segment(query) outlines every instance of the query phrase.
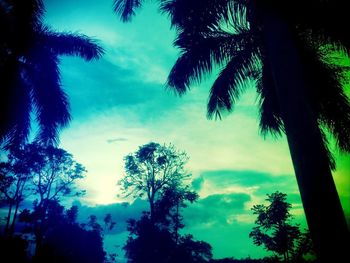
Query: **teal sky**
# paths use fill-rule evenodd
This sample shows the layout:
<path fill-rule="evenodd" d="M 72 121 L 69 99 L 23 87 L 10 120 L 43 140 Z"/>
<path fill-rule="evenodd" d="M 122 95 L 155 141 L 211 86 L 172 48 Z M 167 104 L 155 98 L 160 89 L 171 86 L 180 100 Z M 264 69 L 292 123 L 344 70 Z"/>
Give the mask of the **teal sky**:
<path fill-rule="evenodd" d="M 303 212 L 285 138 L 268 137 L 264 139 L 259 135 L 256 93 L 252 84 L 235 108 L 234 113 L 227 116 L 221 121 L 206 120 L 206 103 L 212 76 L 200 85 L 194 85 L 189 93 L 180 98 L 164 88 L 167 75 L 176 60 L 178 51 L 171 46 L 175 36 L 166 17 L 159 14 L 155 5 L 148 2 L 131 23 L 123 24 L 112 11 L 112 0 L 60 0 L 46 0 L 46 23 L 57 30 L 80 32 L 98 39 L 107 52 L 101 60 L 89 63 L 77 58 L 62 58 L 61 69 L 63 86 L 70 98 L 73 119 L 69 127 L 61 132 L 61 146 L 74 155 L 88 170 L 87 176 L 80 185 L 87 190 L 87 195 L 81 200 L 83 214 L 93 213 L 112 212 L 117 222 L 137 214 L 144 208 L 140 200 L 127 208 L 115 203 L 124 201 L 118 194 L 117 182 L 123 175 L 123 157 L 140 146 L 151 141 L 162 143 L 172 143 L 179 149 L 186 151 L 190 158 L 187 168 L 193 175 L 194 181 L 193 185 L 200 195 L 200 201 L 183 211 L 187 227 L 183 231 L 193 234 L 197 238 L 208 242 L 212 245 L 215 257 L 256 257 L 262 255 L 263 250 L 255 247 L 248 236 L 254 221 L 250 208 L 255 204 L 263 202 L 267 194 L 277 190 L 287 193 L 292 204 L 296 221 L 304 222 Z M 349 156 L 337 154 L 340 166 L 334 176 L 347 214 L 350 210 Z M 106 238 L 112 244 L 125 239 L 126 233 L 121 227 Z"/>

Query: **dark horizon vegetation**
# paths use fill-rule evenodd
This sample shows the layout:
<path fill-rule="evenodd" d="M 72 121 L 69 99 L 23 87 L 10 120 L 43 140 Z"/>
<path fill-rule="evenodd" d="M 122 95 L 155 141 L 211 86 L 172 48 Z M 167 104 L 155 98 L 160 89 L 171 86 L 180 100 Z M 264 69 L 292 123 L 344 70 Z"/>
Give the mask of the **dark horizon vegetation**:
<path fill-rule="evenodd" d="M 345 1 L 297 1 L 281 4 L 276 0 L 159 0 L 155 1 L 129 0 L 97 1 L 5 0 L 0 2 L 0 28 L 1 32 L 0 55 L 1 92 L 0 101 L 0 257 L 7 262 L 175 263 L 246 262 L 348 262 L 350 210 L 350 115 L 349 90 L 350 44 L 347 35 Z"/>
<path fill-rule="evenodd" d="M 188 158 L 185 152 L 177 150 L 174 145 L 162 145 L 152 142 L 139 147 L 138 151 L 125 157 L 125 175 L 119 182 L 124 197 L 130 196 L 138 201 L 144 196 L 147 206 L 140 206 L 138 218 L 123 218 L 122 211 L 114 211 L 99 217 L 93 214 L 85 217 L 81 215 L 82 206 L 77 202 L 70 207 L 61 205 L 68 199 L 81 197 L 86 192 L 77 187 L 77 182 L 85 177 L 86 169 L 73 159 L 72 155 L 62 149 L 43 145 L 39 143 L 28 144 L 22 148 L 10 150 L 6 162 L 0 162 L 0 190 L 2 219 L 1 224 L 0 244 L 2 259 L 12 262 L 89 262 L 93 263 L 134 262 L 158 263 L 169 262 L 203 262 L 314 262 L 315 256 L 311 239 L 307 230 L 301 230 L 300 225 L 292 222 L 293 216 L 289 213 L 292 206 L 286 199 L 287 195 L 277 191 L 267 196 L 268 204 L 256 204 L 251 208 L 252 214 L 257 215 L 255 222 L 257 226 L 253 228 L 249 235 L 257 247 L 263 245 L 268 253 L 264 258 L 259 259 L 248 257 L 239 260 L 232 258 L 214 259 L 211 245 L 204 241 L 198 241 L 192 234 L 185 231 L 184 210 L 198 201 L 199 195 L 194 189 L 191 176 L 185 169 Z M 129 234 L 124 244 L 119 244 L 114 241 L 114 250 L 107 249 L 103 239 L 116 228 L 123 224 Z M 124 255 L 116 254 L 117 246 L 123 247 Z M 121 205 L 126 208 L 129 204 L 125 203 Z"/>

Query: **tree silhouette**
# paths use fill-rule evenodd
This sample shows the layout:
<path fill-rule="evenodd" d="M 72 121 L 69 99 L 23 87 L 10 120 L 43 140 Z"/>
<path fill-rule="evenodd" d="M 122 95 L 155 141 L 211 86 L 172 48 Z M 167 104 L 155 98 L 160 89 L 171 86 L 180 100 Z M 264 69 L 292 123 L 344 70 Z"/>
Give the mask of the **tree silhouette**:
<path fill-rule="evenodd" d="M 155 204 L 166 190 L 170 188 L 177 189 L 181 189 L 183 186 L 183 181 L 189 178 L 190 175 L 185 171 L 184 166 L 188 159 L 186 153 L 176 150 L 173 145 L 165 146 L 152 142 L 139 147 L 139 150 L 132 154 L 127 155 L 124 159 L 125 161 L 125 175 L 119 182 L 124 196 L 131 196 L 134 198 L 146 196 L 148 202 L 150 207 L 150 216 L 152 221 L 155 216 Z"/>
<path fill-rule="evenodd" d="M 34 156 L 32 156 L 36 154 L 30 149 L 32 147 L 26 147 L 22 149 L 13 149 L 8 153 L 6 162 L 0 162 L 0 199 L 2 203 L 6 206 L 8 206 L 8 210 L 6 220 L 6 224 L 4 228 L 4 235 L 13 235 L 14 229 L 19 207 L 22 202 L 31 191 L 29 186 L 32 178 L 32 173 L 33 165 L 36 161 Z"/>
<path fill-rule="evenodd" d="M 19 236 L 6 236 L 0 235 L 0 247 L 1 259 L 4 260 L 9 260 L 11 261 L 6 261 L 4 262 L 8 262 L 25 263 L 30 262 L 27 258 L 26 251 L 28 247 L 28 242 L 24 239 Z"/>
<path fill-rule="evenodd" d="M 274 0 L 259 1 L 255 0 L 224 1 L 220 0 L 204 0 L 200 2 L 193 0 L 160 1 L 162 10 L 168 13 L 178 35 L 174 45 L 181 50 L 180 56 L 171 70 L 167 85 L 181 95 L 185 93 L 193 83 L 200 82 L 205 75 L 213 70 L 215 65 L 220 65 L 222 69 L 211 88 L 208 105 L 208 117 L 216 116 L 220 118 L 223 111 L 232 111 L 234 105 L 246 87 L 244 80 L 249 79 L 255 80 L 260 98 L 260 126 L 263 133 L 286 134 L 307 220 L 318 256 L 326 262 L 339 254 L 339 260 L 343 257 L 349 242 L 349 234 L 344 215 L 330 170 L 336 166 L 328 148 L 325 129 L 334 136 L 340 149 L 350 152 L 350 107 L 348 99 L 343 90 L 342 83 L 345 78 L 344 69 L 328 60 L 326 55 L 334 51 L 350 53 L 350 45 L 346 25 L 345 1 L 291 1 L 284 3 Z M 143 1 L 115 0 L 115 10 L 125 21 L 130 20 Z M 324 203 L 328 209 L 324 214 Z"/>
<path fill-rule="evenodd" d="M 78 190 L 76 188 L 76 180 L 84 178 L 86 170 L 81 164 L 75 161 L 72 155 L 63 149 L 50 146 L 45 146 L 38 144 L 32 144 L 33 150 L 38 157 L 37 163 L 35 163 L 33 179 L 34 193 L 38 195 L 38 201 L 36 205 L 37 209 L 42 211 L 43 215 L 46 213 L 45 210 L 46 203 L 53 200 L 58 200 L 62 197 L 71 195 L 76 196 L 82 195 L 86 191 Z"/>
<path fill-rule="evenodd" d="M 72 155 L 62 149 L 51 146 L 46 146 L 37 143 L 25 145 L 20 148 L 13 148 L 8 157 L 8 162 L 0 164 L 0 170 L 1 174 L 0 187 L 1 192 L 6 198 L 9 207 L 5 231 L 11 234 L 14 232 L 18 209 L 21 202 L 26 198 L 31 197 L 32 201 L 35 197 L 33 212 L 26 209 L 20 214 L 20 219 L 28 224 L 30 231 L 35 235 L 36 249 L 40 249 L 45 234 L 52 225 L 56 214 L 60 217 L 58 201 L 63 197 L 72 196 L 79 196 L 85 192 L 77 189 L 76 188 L 76 180 L 83 178 L 86 170 L 83 166 L 75 161 Z M 73 210 L 69 210 L 71 221 L 74 221 L 77 212 Z M 12 222 L 9 232 L 9 223 L 12 215 Z M 29 191 L 25 197 L 25 189 L 29 189 Z M 15 209 L 12 214 L 12 206 L 15 205 Z"/>
<path fill-rule="evenodd" d="M 159 227 L 168 229 L 169 232 L 172 236 L 176 244 L 178 244 L 180 235 L 179 236 L 179 232 L 184 226 L 183 222 L 182 209 L 187 207 L 189 203 L 195 202 L 198 198 L 198 194 L 195 192 L 190 190 L 189 186 L 184 186 L 174 185 L 166 189 L 165 190 L 155 204 L 155 221 Z"/>
<path fill-rule="evenodd" d="M 112 220 L 112 216 L 109 212 L 108 214 L 106 214 L 103 220 L 104 222 L 104 229 L 105 233 L 106 231 L 110 231 L 115 227 L 116 223 L 116 222 Z"/>
<path fill-rule="evenodd" d="M 38 194 L 39 200 L 36 204 L 38 211 L 42 210 L 45 215 L 45 202 L 58 199 L 61 196 L 70 194 L 73 189 L 74 181 L 83 177 L 85 170 L 83 166 L 75 162 L 70 154 L 63 150 L 52 146 L 44 146 L 40 144 L 34 143 L 24 145 L 20 147 L 11 148 L 7 156 L 7 162 L 0 162 L 0 191 L 2 198 L 8 206 L 8 214 L 6 222 L 5 231 L 9 234 L 13 234 L 15 224 L 19 207 L 23 200 L 29 197 Z M 12 216 L 11 228 L 9 226 Z"/>
<path fill-rule="evenodd" d="M 48 203 L 48 213 L 45 222 L 45 226 L 40 244 L 36 244 L 40 248 L 37 249 L 33 259 L 33 263 L 50 262 L 56 262 L 75 263 L 79 262 L 96 263 L 103 263 L 105 258 L 105 253 L 103 249 L 103 241 L 100 232 L 92 230 L 87 230 L 75 221 L 79 209 L 75 206 L 66 210 L 59 204 L 57 200 L 53 200 Z M 26 216 L 21 218 L 33 226 L 32 231 L 35 231 L 36 219 L 35 209 L 32 213 L 27 213 Z"/>
<path fill-rule="evenodd" d="M 311 246 L 299 247 L 307 244 L 306 238 L 306 234 L 302 235 L 298 225 L 292 225 L 290 222 L 291 216 L 289 212 L 292 206 L 286 200 L 287 195 L 278 191 L 267 195 L 268 207 L 262 204 L 258 205 L 254 205 L 252 209 L 257 218 L 255 222 L 256 226 L 249 235 L 252 238 L 255 245 L 259 246 L 263 245 L 267 251 L 271 251 L 283 256 L 284 262 L 289 262 L 294 255 L 298 254 L 298 260 L 301 260 L 303 255 L 309 253 L 311 249 Z"/>
<path fill-rule="evenodd" d="M 139 147 L 138 151 L 125 157 L 125 163 L 126 175 L 121 181 L 123 191 L 126 196 L 132 195 L 135 197 L 146 195 L 150 205 L 149 211 L 144 212 L 140 219 L 130 219 L 126 228 L 129 232 L 129 236 L 124 248 L 129 263 L 171 263 L 182 262 L 186 263 L 203 262 L 208 262 L 212 257 L 211 246 L 203 241 L 195 241 L 191 235 L 181 236 L 179 232 L 184 226 L 183 222 L 182 211 L 188 204 L 197 200 L 198 196 L 196 192 L 192 191 L 186 181 L 190 175 L 184 171 L 184 166 L 188 159 L 186 154 L 175 149 L 173 145 L 165 146 L 155 143 L 150 143 Z"/>
<path fill-rule="evenodd" d="M 59 57 L 63 55 L 78 56 L 88 61 L 99 58 L 104 52 L 96 41 L 84 35 L 54 31 L 42 23 L 45 10 L 42 0 L 29 0 L 25 1 L 15 0 L 6 0 L 0 2 L 0 12 L 1 16 L 0 23 L 1 40 L 0 47 L 0 77 L 2 84 L 0 99 L 0 142 L 4 143 L 8 148 L 27 141 L 30 131 L 30 115 L 34 114 L 39 127 L 38 139 L 49 144 L 58 142 L 57 134 L 60 128 L 66 125 L 70 119 L 68 98 L 61 86 L 59 63 Z"/>
<path fill-rule="evenodd" d="M 314 251 L 314 247 L 310 234 L 311 233 L 307 230 L 303 231 L 297 241 L 296 247 L 292 254 L 292 257 L 295 262 L 301 262 L 304 260 L 304 256 L 306 255 L 310 255 L 314 257 L 315 257 Z"/>
<path fill-rule="evenodd" d="M 139 220 L 130 219 L 128 223 L 128 230 L 130 233 L 126 244 L 124 248 L 129 263 L 175 263 L 179 262 L 188 263 L 206 263 L 210 261 L 212 257 L 211 247 L 208 243 L 201 241 L 195 241 L 191 235 L 179 236 L 177 241 L 168 228 L 165 228 L 158 225 L 151 221 L 149 216 L 146 212 Z"/>
<path fill-rule="evenodd" d="M 140 220 L 135 220 L 133 219 L 129 220 L 128 225 L 129 236 L 126 245 L 123 247 L 125 251 L 125 255 L 129 263 L 139 263 L 143 262 L 148 263 L 154 263 L 169 262 L 169 258 L 171 258 L 174 254 L 174 249 L 176 246 L 171 237 L 170 233 L 165 229 L 161 229 L 156 226 L 150 219 L 149 215 L 143 215 Z"/>

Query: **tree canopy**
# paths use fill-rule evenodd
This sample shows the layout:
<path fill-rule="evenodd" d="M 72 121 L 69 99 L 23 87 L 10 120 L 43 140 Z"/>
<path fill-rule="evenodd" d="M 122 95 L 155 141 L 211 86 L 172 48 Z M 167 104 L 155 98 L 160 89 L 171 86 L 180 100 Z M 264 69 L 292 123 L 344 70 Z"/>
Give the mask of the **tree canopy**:
<path fill-rule="evenodd" d="M 266 200 L 269 204 L 267 206 L 263 204 L 254 205 L 252 209 L 253 213 L 258 216 L 255 222 L 257 226 L 253 228 L 249 235 L 253 240 L 254 244 L 258 246 L 264 246 L 266 250 L 270 251 L 282 256 L 285 262 L 288 262 L 293 259 L 294 260 L 302 261 L 302 256 L 311 252 L 312 247 L 308 243 L 311 239 L 307 240 L 308 233 L 302 233 L 299 226 L 291 223 L 292 216 L 290 215 L 291 204 L 287 202 L 287 195 L 278 191 L 268 195 Z"/>
<path fill-rule="evenodd" d="M 151 219 L 154 216 L 155 204 L 157 200 L 159 200 L 166 190 L 173 189 L 179 190 L 183 188 L 185 182 L 189 177 L 191 175 L 186 172 L 185 167 L 188 158 L 185 152 L 178 151 L 173 145 L 161 145 L 157 143 L 151 142 L 140 147 L 136 152 L 128 155 L 124 158 L 125 162 L 125 175 L 119 182 L 123 195 L 127 197 L 131 196 L 134 198 L 145 196 L 150 206 Z"/>
<path fill-rule="evenodd" d="M 179 262 L 190 263 L 199 262 L 203 263 L 208 262 L 212 257 L 211 246 L 206 242 L 194 240 L 193 235 L 181 235 L 180 230 L 184 228 L 183 218 L 181 214 L 183 208 L 197 200 L 198 194 L 190 188 L 189 181 L 190 174 L 186 172 L 184 166 L 188 159 L 186 153 L 176 150 L 173 145 L 162 145 L 152 142 L 140 147 L 138 151 L 133 154 L 128 155 L 125 159 L 126 176 L 121 181 L 124 192 L 127 196 L 132 195 L 136 197 L 146 195 L 147 199 L 150 205 L 149 211 L 145 211 L 140 219 L 129 219 L 128 224 L 129 236 L 124 248 L 128 262 L 133 263 L 149 262 L 156 263 L 162 263 L 166 262 L 171 263 Z"/>

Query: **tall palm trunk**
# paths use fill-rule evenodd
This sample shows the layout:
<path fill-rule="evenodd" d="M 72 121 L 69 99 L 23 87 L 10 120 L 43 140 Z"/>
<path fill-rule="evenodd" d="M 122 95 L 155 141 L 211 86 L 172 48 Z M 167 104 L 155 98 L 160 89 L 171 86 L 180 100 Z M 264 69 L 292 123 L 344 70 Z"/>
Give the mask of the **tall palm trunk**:
<path fill-rule="evenodd" d="M 344 215 L 328 162 L 326 151 L 317 121 L 306 99 L 306 84 L 300 58 L 291 33 L 287 24 L 272 11 L 264 13 L 264 39 L 273 74 L 279 102 L 294 168 L 306 217 L 317 255 L 321 262 L 342 262 L 347 254 L 345 249 L 349 243 L 349 235 Z"/>

